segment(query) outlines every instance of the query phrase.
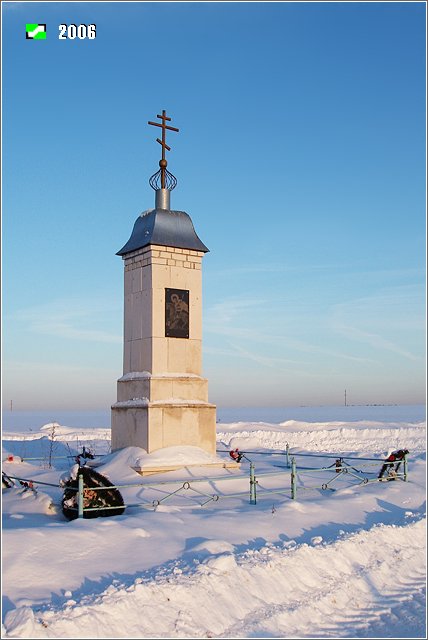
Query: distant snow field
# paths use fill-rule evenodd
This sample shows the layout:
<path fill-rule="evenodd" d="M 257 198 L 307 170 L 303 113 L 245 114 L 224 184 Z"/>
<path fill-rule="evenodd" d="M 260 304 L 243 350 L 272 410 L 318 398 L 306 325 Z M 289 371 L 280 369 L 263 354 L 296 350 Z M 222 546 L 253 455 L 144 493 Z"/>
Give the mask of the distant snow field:
<path fill-rule="evenodd" d="M 4 421 L 2 465 L 7 475 L 34 481 L 35 492 L 15 481 L 15 487 L 3 489 L 3 581 L 2 638 L 426 638 L 426 512 L 426 420 L 424 407 L 331 407 L 261 410 L 242 409 L 224 414 L 217 426 L 218 456 L 209 456 L 194 447 L 173 447 L 150 454 L 137 447 L 110 452 L 110 431 L 105 422 L 88 417 L 87 427 L 82 416 L 64 426 L 59 415 L 40 423 L 41 415 L 26 422 L 23 415 Z M 97 455 L 87 462 L 120 488 L 127 510 L 120 516 L 67 521 L 61 511 L 62 490 L 58 483 L 75 462 L 74 457 L 84 447 Z M 395 481 L 378 482 L 377 476 L 384 459 L 393 449 L 409 449 L 407 482 L 403 477 L 403 464 Z M 142 478 L 133 468 L 139 465 L 169 465 L 175 461 L 186 467 Z M 219 463 L 231 460 L 228 451 L 236 448 L 246 453 L 239 468 L 223 468 Z M 295 500 L 291 493 L 291 460 L 294 456 L 297 468 Z M 250 504 L 250 462 L 254 466 L 256 495 Z M 346 472 L 336 473 L 336 460 L 341 458 Z"/>

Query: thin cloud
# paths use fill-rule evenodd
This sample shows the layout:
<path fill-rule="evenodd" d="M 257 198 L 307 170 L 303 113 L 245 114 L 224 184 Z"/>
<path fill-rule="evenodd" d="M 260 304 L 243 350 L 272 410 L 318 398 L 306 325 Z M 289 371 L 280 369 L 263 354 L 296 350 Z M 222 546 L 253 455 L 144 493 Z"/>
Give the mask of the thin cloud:
<path fill-rule="evenodd" d="M 226 300 L 216 304 L 209 310 L 204 327 L 204 333 L 242 340 L 253 345 L 257 343 L 261 345 L 266 344 L 273 345 L 279 349 L 287 349 L 305 353 L 322 355 L 331 358 L 337 358 L 367 364 L 374 361 L 370 358 L 352 355 L 339 351 L 330 349 L 291 337 L 287 335 L 267 333 L 242 326 L 242 319 L 244 311 L 248 314 L 252 309 L 258 309 L 262 306 L 269 310 L 269 305 L 267 301 L 256 298 L 244 300 Z M 258 357 L 264 359 L 264 355 Z"/>
<path fill-rule="evenodd" d="M 308 273 L 320 271 L 327 271 L 331 270 L 336 273 L 339 268 L 343 271 L 343 265 L 337 264 L 322 264 L 290 265 L 282 263 L 275 263 L 267 264 L 264 262 L 259 264 L 244 265 L 233 267 L 229 267 L 226 269 L 214 269 L 208 273 L 212 276 L 230 276 L 243 274 L 272 273 Z"/>
<path fill-rule="evenodd" d="M 405 346 L 409 338 L 414 336 L 418 331 L 422 332 L 424 324 L 424 310 L 422 306 L 424 299 L 421 287 L 414 285 L 403 285 L 381 291 L 375 295 L 359 298 L 335 305 L 332 310 L 330 321 L 331 329 L 350 340 L 365 344 L 375 349 L 390 352 L 412 361 L 423 361 L 423 357 L 412 352 Z M 401 344 L 389 337 L 393 332 L 395 337 L 399 331 L 403 339 Z M 425 351 L 425 347 L 421 340 L 421 351 Z"/>
<path fill-rule="evenodd" d="M 110 377 L 114 378 L 117 374 L 117 370 L 113 369 L 109 370 L 104 367 L 87 367 L 83 365 L 71 365 L 54 362 L 15 361 L 10 360 L 3 363 L 4 369 L 9 374 L 17 374 L 30 373 L 37 376 L 43 376 L 46 374 L 51 374 L 55 375 L 66 374 L 74 375 L 78 376 L 87 375 Z"/>
<path fill-rule="evenodd" d="M 264 356 L 247 350 L 235 344 L 231 344 L 235 356 L 237 355 L 255 362 L 260 365 L 265 366 L 286 372 L 290 372 L 294 374 L 298 374 L 309 375 L 315 377 L 319 377 L 319 374 L 314 374 L 305 370 L 306 371 L 299 371 L 296 366 L 301 366 L 303 362 L 290 359 L 275 357 Z"/>
<path fill-rule="evenodd" d="M 252 309 L 258 309 L 262 305 L 266 305 L 267 301 L 257 297 L 258 298 L 232 299 L 227 299 L 216 303 L 207 310 L 205 323 L 204 327 L 209 329 L 213 327 L 221 327 L 229 323 L 238 316 L 242 316 L 243 313 L 247 313 Z"/>
<path fill-rule="evenodd" d="M 425 274 L 424 270 L 420 268 L 382 269 L 375 269 L 367 270 L 361 269 L 361 264 L 352 264 L 332 263 L 296 265 L 294 264 L 274 263 L 266 264 L 264 261 L 259 264 L 253 264 L 229 267 L 222 269 L 214 269 L 208 272 L 208 275 L 215 276 L 230 276 L 242 274 L 273 273 L 291 273 L 296 272 L 300 273 L 323 272 L 333 271 L 337 277 L 338 274 L 344 277 L 357 273 L 359 277 L 364 276 L 373 279 L 388 279 L 393 282 L 400 278 L 424 278 Z"/>
<path fill-rule="evenodd" d="M 369 345 L 374 348 L 389 351 L 413 361 L 420 361 L 424 358 L 415 355 L 409 351 L 400 347 L 392 342 L 379 335 L 367 332 L 352 326 L 338 325 L 336 325 L 336 330 L 341 333 L 349 339 L 358 341 Z"/>
<path fill-rule="evenodd" d="M 94 342 L 110 343 L 117 344 L 122 342 L 122 336 L 99 328 L 93 328 L 93 324 L 102 324 L 106 316 L 110 316 L 117 310 L 111 304 L 101 300 L 92 300 L 73 299 L 69 300 L 59 300 L 22 310 L 10 317 L 16 322 L 25 322 L 26 329 L 35 333 L 59 337 L 65 339 Z"/>

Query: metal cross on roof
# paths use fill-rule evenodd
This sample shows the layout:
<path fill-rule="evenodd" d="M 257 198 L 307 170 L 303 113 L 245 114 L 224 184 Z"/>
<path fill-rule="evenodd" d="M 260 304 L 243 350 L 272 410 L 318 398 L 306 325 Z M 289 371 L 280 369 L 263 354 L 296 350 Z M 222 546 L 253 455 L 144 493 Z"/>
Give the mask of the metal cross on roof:
<path fill-rule="evenodd" d="M 157 142 L 162 145 L 162 159 L 158 162 L 161 169 L 161 188 L 165 189 L 166 185 L 165 175 L 166 173 L 167 161 L 165 158 L 165 149 L 169 151 L 172 149 L 166 144 L 166 130 L 170 130 L 172 131 L 179 132 L 179 129 L 166 124 L 166 121 L 171 121 L 170 117 L 166 116 L 166 111 L 162 110 L 162 115 L 157 114 L 156 118 L 159 118 L 163 121 L 160 123 L 148 121 L 148 124 L 162 128 L 162 139 L 157 138 Z"/>

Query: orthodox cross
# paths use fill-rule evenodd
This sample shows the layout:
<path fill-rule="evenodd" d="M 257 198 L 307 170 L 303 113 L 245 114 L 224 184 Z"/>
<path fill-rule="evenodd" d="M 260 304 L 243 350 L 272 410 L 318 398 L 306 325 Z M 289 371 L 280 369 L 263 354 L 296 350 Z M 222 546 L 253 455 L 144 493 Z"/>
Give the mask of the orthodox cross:
<path fill-rule="evenodd" d="M 149 125 L 157 126 L 162 128 L 162 141 L 157 137 L 157 142 L 161 144 L 162 148 L 162 159 L 158 162 L 161 169 L 161 188 L 165 189 L 165 173 L 167 165 L 167 162 L 165 158 L 165 148 L 169 151 L 172 149 L 166 144 L 166 130 L 170 130 L 172 131 L 179 132 L 179 129 L 166 124 L 166 121 L 171 121 L 171 118 L 166 116 L 166 112 L 164 109 L 161 116 L 158 113 L 156 117 L 161 119 L 162 123 L 148 121 Z"/>

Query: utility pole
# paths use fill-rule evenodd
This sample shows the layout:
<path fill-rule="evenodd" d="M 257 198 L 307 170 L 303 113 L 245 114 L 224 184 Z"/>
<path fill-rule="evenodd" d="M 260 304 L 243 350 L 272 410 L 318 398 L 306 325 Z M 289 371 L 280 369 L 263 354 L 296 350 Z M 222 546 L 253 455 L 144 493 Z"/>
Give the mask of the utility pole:
<path fill-rule="evenodd" d="M 347 406 L 347 392 L 345 388 L 344 397 L 344 406 Z"/>
<path fill-rule="evenodd" d="M 13 409 L 13 402 L 14 401 L 10 400 L 10 410 L 12 413 Z"/>

